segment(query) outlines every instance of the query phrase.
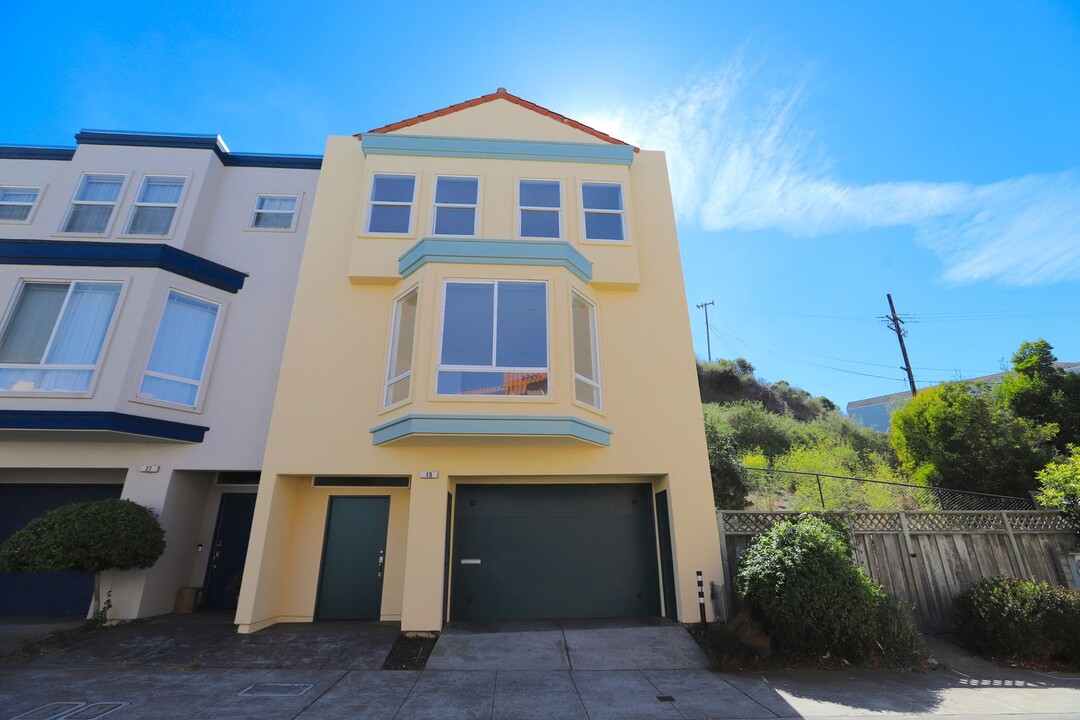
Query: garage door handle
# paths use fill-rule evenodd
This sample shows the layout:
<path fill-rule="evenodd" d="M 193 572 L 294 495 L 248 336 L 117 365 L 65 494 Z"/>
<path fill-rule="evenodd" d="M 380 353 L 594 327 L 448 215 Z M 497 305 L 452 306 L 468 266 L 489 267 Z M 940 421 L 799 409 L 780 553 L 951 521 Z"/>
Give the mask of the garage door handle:
<path fill-rule="evenodd" d="M 461 559 L 460 562 L 461 565 L 480 565 L 482 560 L 478 559 Z"/>

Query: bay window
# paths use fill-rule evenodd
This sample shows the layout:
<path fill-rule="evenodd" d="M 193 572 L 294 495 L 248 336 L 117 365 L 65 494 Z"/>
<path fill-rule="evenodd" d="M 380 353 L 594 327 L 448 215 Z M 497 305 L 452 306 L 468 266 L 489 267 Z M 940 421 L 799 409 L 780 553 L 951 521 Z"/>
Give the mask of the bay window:
<path fill-rule="evenodd" d="M 574 377 L 574 396 L 577 401 L 599 409 L 601 405 L 597 344 L 596 307 L 577 293 L 572 291 L 572 301 L 571 305 Z"/>
<path fill-rule="evenodd" d="M 221 305 L 171 289 L 166 303 L 137 397 L 193 407 L 197 404 Z"/>
<path fill-rule="evenodd" d="M 78 281 L 73 282 L 25 281 L 21 286 L 0 338 L 0 391 L 15 392 L 51 392 L 84 393 L 89 390 L 121 291 L 122 283 Z"/>
<path fill-rule="evenodd" d="M 412 360 L 415 332 L 418 294 L 418 289 L 414 288 L 395 302 L 392 324 L 392 331 L 384 406 L 389 406 L 409 398 L 411 380 Z"/>
<path fill-rule="evenodd" d="M 546 396 L 548 392 L 547 284 L 535 281 L 461 281 L 446 281 L 437 380 L 437 393 L 441 395 L 527 395 Z"/>

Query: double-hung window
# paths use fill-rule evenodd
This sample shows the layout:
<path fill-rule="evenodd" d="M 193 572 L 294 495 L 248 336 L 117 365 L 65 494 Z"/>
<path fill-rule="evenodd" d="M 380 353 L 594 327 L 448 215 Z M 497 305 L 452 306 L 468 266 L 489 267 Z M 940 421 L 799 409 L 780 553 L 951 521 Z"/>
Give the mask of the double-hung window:
<path fill-rule="evenodd" d="M 0 222 L 27 222 L 40 194 L 41 188 L 36 187 L 0 186 Z"/>
<path fill-rule="evenodd" d="M 124 175 L 102 174 L 85 174 L 82 178 L 63 227 L 63 232 L 70 233 L 105 234 L 124 181 Z"/>
<path fill-rule="evenodd" d="M 598 409 L 601 407 L 601 399 L 597 342 L 596 307 L 577 293 L 572 291 L 572 328 L 575 400 Z"/>
<path fill-rule="evenodd" d="M 294 226 L 296 211 L 299 197 L 295 195 L 267 195 L 259 194 L 257 198 L 252 217 L 250 227 L 255 229 L 292 230 Z"/>
<path fill-rule="evenodd" d="M 131 235 L 159 235 L 164 236 L 169 234 L 185 182 L 184 177 L 156 176 L 146 176 L 138 193 L 127 231 Z"/>
<path fill-rule="evenodd" d="M 545 180 L 524 180 L 519 180 L 518 196 L 519 212 L 519 233 L 521 238 L 549 238 L 558 239 L 561 234 L 561 189 L 559 181 Z"/>
<path fill-rule="evenodd" d="M 138 394 L 139 397 L 195 408 L 198 401 L 210 349 L 219 315 L 220 305 L 176 290 L 170 290 Z"/>
<path fill-rule="evenodd" d="M 432 234 L 437 235 L 470 236 L 476 235 L 476 221 L 479 179 L 472 177 L 451 177 L 439 176 L 436 180 L 433 226 Z"/>
<path fill-rule="evenodd" d="M 15 392 L 50 392 L 83 393 L 89 391 L 98 362 L 102 347 L 112 321 L 122 287 L 122 283 L 77 281 L 71 282 L 24 281 L 0 337 L 0 391 Z"/>
<path fill-rule="evenodd" d="M 624 202 L 621 184 L 613 183 L 582 182 L 582 205 L 584 213 L 585 240 L 625 240 L 626 235 Z"/>
<path fill-rule="evenodd" d="M 416 179 L 415 175 L 374 174 L 372 184 L 367 224 L 367 233 L 408 234 L 411 230 L 412 210 L 415 197 Z"/>
<path fill-rule="evenodd" d="M 446 281 L 436 392 L 441 395 L 531 395 L 544 396 L 548 394 L 547 284 L 543 282 L 527 281 L 462 281 Z"/>
<path fill-rule="evenodd" d="M 392 324 L 392 331 L 384 406 L 389 406 L 409 398 L 418 295 L 418 289 L 415 287 L 395 302 Z"/>

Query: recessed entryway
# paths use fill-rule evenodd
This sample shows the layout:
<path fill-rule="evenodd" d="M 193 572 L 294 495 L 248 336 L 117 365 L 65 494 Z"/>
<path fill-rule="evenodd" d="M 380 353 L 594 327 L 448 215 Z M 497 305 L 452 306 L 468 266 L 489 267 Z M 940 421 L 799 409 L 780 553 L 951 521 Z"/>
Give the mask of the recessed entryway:
<path fill-rule="evenodd" d="M 316 620 L 376 620 L 380 618 L 390 498 L 385 496 L 336 496 L 330 498 L 315 613 Z"/>

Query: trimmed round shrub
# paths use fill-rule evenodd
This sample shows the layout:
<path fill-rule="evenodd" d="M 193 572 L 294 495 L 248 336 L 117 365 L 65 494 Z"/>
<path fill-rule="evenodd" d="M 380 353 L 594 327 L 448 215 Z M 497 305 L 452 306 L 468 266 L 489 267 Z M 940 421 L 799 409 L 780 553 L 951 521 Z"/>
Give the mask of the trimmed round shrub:
<path fill-rule="evenodd" d="M 1003 657 L 1056 659 L 1080 663 L 1080 592 L 1037 581 L 997 576 L 980 581 L 961 593 L 954 601 L 956 633 L 963 644 L 974 652 Z"/>
<path fill-rule="evenodd" d="M 769 630 L 774 651 L 794 657 L 820 657 L 828 654 L 853 660 L 863 660 L 880 651 L 886 615 L 897 622 L 901 622 L 890 608 L 884 591 L 853 562 L 845 537 L 818 517 L 803 515 L 795 522 L 783 521 L 757 539 L 742 557 L 736 580 L 736 588 L 753 614 Z"/>
<path fill-rule="evenodd" d="M 27 526 L 13 534 L 0 549 L 0 571 L 23 572 L 74 571 L 97 573 L 106 570 L 122 570 L 151 567 L 163 553 L 165 548 L 164 531 L 152 511 L 130 500 L 109 499 L 101 501 L 69 504 L 52 510 L 30 522 Z"/>

